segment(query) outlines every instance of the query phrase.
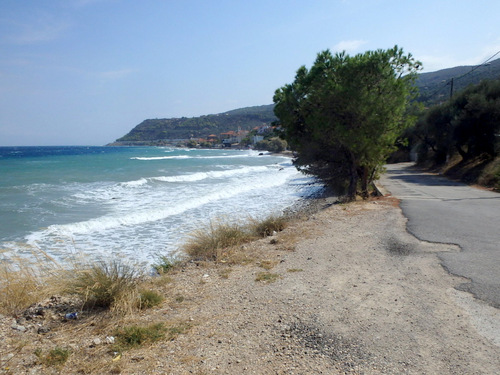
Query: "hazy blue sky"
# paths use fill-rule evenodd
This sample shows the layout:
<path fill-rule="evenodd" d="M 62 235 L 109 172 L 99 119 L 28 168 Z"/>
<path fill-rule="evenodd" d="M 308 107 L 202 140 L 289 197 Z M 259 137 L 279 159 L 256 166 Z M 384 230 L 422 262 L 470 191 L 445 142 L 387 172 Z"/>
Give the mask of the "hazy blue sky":
<path fill-rule="evenodd" d="M 500 0 L 289 0 L 22 0 L 0 0 L 0 145 L 102 145 L 122 136 L 146 118 L 188 117 L 216 113 L 248 106 L 270 104 L 276 88 L 293 81 L 296 70 L 302 65 L 310 66 L 319 52 L 328 48 L 334 52 L 345 50 L 350 54 L 398 45 L 422 62 L 426 72 L 454 66 L 479 64 L 500 50 Z"/>

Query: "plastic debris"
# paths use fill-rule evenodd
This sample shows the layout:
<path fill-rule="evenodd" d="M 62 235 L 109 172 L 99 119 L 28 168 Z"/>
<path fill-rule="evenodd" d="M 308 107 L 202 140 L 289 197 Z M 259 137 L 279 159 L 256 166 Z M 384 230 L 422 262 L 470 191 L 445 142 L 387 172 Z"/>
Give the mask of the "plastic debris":
<path fill-rule="evenodd" d="M 65 315 L 65 318 L 69 320 L 77 319 L 78 317 L 78 313 L 76 312 L 72 312 L 74 313 L 69 313 Z"/>

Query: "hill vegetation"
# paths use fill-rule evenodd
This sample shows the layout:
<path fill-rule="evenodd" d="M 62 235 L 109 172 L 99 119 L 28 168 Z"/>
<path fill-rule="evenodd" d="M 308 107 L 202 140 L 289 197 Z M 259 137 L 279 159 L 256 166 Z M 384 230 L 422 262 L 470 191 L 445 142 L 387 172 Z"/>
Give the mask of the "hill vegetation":
<path fill-rule="evenodd" d="M 158 144 L 174 142 L 194 138 L 205 138 L 212 134 L 219 136 L 219 134 L 239 129 L 244 130 L 250 130 L 258 126 L 269 125 L 277 119 L 273 112 L 274 105 L 263 105 L 238 109 L 222 113 L 189 118 L 184 117 L 180 118 L 160 119 L 147 119 L 135 127 L 126 135 L 116 140 L 115 145 L 154 144 Z"/>
<path fill-rule="evenodd" d="M 464 89 L 469 85 L 476 84 L 483 80 L 488 80 L 495 79 L 500 77 L 500 58 L 484 65 L 476 66 L 460 66 L 441 70 L 434 72 L 419 74 L 416 81 L 416 85 L 419 90 L 419 96 L 418 101 L 428 106 L 438 104 L 449 99 L 452 93 L 456 93 Z M 453 79 L 453 92 L 451 85 Z"/>
<path fill-rule="evenodd" d="M 475 183 L 500 190 L 500 78 L 493 80 L 484 80 L 476 85 L 471 85 L 456 94 L 449 100 L 441 104 L 433 106 L 424 112 L 415 126 L 407 131 L 408 144 L 418 155 L 418 163 L 439 169 L 444 173 L 470 183 Z"/>

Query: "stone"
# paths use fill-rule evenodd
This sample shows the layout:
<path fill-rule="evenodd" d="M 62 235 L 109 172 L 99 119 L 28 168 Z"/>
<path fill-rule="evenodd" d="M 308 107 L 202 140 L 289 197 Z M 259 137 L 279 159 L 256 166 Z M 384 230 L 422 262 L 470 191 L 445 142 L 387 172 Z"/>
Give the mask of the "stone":
<path fill-rule="evenodd" d="M 12 353 L 10 353 L 0 359 L 0 361 L 5 362 L 6 362 L 13 358 L 14 356 L 14 354 Z"/>
<path fill-rule="evenodd" d="M 38 334 L 43 334 L 47 333 L 51 331 L 51 328 L 46 326 L 42 326 L 38 328 L 37 331 Z"/>
<path fill-rule="evenodd" d="M 115 338 L 112 336 L 108 336 L 105 338 L 105 342 L 108 344 L 114 344 L 115 342 Z"/>
<path fill-rule="evenodd" d="M 11 325 L 12 329 L 22 332 L 26 332 L 27 328 L 24 326 L 16 324 Z"/>

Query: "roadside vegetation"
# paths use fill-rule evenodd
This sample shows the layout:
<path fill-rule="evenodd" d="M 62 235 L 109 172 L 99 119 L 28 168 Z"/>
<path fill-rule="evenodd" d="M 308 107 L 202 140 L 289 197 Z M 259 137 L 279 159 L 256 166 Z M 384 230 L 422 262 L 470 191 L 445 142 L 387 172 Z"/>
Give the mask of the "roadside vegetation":
<path fill-rule="evenodd" d="M 449 176 L 466 182 L 500 190 L 500 79 L 496 79 L 469 86 L 444 103 L 434 106 L 424 111 L 415 126 L 408 131 L 409 147 L 413 148 L 418 155 L 418 163 L 423 166 L 436 169 Z"/>

